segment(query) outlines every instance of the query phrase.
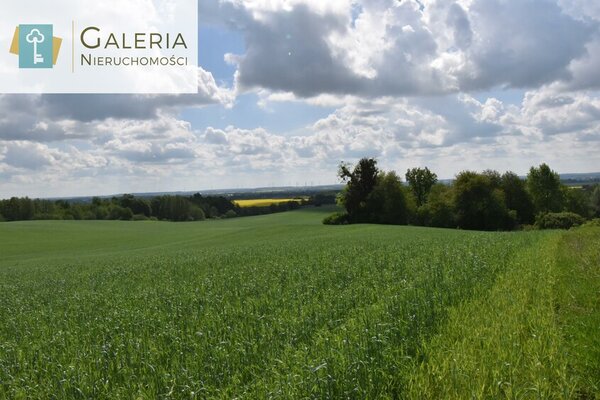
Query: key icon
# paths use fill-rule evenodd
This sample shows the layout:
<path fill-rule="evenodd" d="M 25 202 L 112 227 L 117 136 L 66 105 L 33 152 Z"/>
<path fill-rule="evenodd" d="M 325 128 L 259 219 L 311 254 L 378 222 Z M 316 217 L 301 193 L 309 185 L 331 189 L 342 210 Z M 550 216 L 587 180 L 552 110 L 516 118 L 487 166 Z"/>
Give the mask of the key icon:
<path fill-rule="evenodd" d="M 33 61 L 34 65 L 41 63 L 44 63 L 44 57 L 38 52 L 38 43 L 42 44 L 45 40 L 45 36 L 41 33 L 39 29 L 33 28 L 26 38 L 27 42 L 32 43 L 34 51 L 33 57 Z"/>

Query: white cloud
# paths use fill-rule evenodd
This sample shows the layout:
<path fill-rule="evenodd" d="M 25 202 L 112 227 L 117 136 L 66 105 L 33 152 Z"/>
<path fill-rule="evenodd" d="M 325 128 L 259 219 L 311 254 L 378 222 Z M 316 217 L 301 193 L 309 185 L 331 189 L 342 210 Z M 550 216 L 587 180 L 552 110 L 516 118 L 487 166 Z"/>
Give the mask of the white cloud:
<path fill-rule="evenodd" d="M 551 0 L 525 0 L 514 2 L 495 0 L 450 1 L 444 0 L 423 1 L 423 8 L 415 1 L 367 0 L 326 2 L 317 1 L 229 1 L 231 19 L 229 23 L 243 32 L 247 48 L 245 54 L 227 56 L 228 61 L 238 65 L 237 82 L 241 90 L 261 88 L 279 92 L 291 92 L 300 97 L 314 97 L 324 94 L 342 95 L 347 94 L 372 97 L 430 94 L 487 89 L 499 86 L 533 88 L 559 81 L 571 81 L 574 68 L 594 68 L 577 65 L 578 61 L 585 63 L 600 22 L 593 7 L 570 6 Z M 595 85 L 600 81 L 600 77 L 588 74 Z"/>

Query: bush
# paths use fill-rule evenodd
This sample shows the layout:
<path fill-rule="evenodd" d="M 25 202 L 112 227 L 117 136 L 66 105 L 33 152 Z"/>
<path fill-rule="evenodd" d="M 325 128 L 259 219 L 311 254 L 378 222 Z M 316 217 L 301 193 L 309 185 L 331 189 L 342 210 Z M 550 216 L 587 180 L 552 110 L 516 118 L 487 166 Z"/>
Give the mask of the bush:
<path fill-rule="evenodd" d="M 233 218 L 237 217 L 237 213 L 233 210 L 228 210 L 225 214 L 225 218 Z"/>
<path fill-rule="evenodd" d="M 108 216 L 108 219 L 113 220 L 118 220 L 127 221 L 132 219 L 133 218 L 133 214 L 131 210 L 131 209 L 122 207 L 117 205 L 116 205 L 111 208 L 111 209 Z"/>
<path fill-rule="evenodd" d="M 134 214 L 132 220 L 135 221 L 146 221 L 150 219 L 145 215 L 143 214 Z"/>
<path fill-rule="evenodd" d="M 577 214 L 570 212 L 562 212 L 560 213 L 551 213 L 541 214 L 537 217 L 535 225 L 537 229 L 569 229 L 575 226 L 581 225 L 585 222 L 584 218 Z"/>
<path fill-rule="evenodd" d="M 94 220 L 96 219 L 96 215 L 95 213 L 91 211 L 86 211 L 88 212 L 84 212 L 83 217 L 84 220 Z"/>
<path fill-rule="evenodd" d="M 339 212 L 331 215 L 323 219 L 323 224 L 328 225 L 345 225 L 349 223 L 349 221 L 348 214 Z"/>
<path fill-rule="evenodd" d="M 587 222 L 582 226 L 584 227 L 600 227 L 600 218 L 596 218 Z"/>
<path fill-rule="evenodd" d="M 192 221 L 202 221 L 206 219 L 204 211 L 199 207 L 194 205 L 190 209 L 190 213 L 189 220 Z"/>

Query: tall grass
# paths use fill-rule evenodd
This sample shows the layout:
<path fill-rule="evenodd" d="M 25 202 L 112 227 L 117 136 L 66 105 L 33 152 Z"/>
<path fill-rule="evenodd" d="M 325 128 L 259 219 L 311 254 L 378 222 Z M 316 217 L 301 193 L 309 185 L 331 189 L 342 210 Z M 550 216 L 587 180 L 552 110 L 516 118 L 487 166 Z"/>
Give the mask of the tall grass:
<path fill-rule="evenodd" d="M 420 359 L 410 377 L 409 397 L 426 399 L 505 398 L 559 399 L 568 398 L 600 398 L 600 340 L 598 334 L 600 327 L 600 256 L 600 230 L 580 230 L 563 235 L 555 236 L 540 246 L 522 250 L 489 291 L 482 291 L 474 299 L 451 309 L 448 321 L 431 340 L 422 347 Z"/>

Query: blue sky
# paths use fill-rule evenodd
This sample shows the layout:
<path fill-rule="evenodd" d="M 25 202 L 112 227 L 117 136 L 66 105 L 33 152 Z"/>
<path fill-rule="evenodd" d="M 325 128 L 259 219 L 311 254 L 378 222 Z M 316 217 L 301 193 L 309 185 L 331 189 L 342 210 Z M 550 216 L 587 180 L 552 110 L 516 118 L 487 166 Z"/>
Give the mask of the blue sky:
<path fill-rule="evenodd" d="M 363 156 L 376 156 L 382 168 L 403 172 L 410 167 L 428 166 L 442 178 L 451 178 L 462 170 L 496 169 L 526 174 L 530 166 L 545 162 L 560 173 L 600 171 L 600 6 L 584 0 L 523 0 L 512 2 L 497 0 L 328 0 L 200 0 L 199 59 L 199 94 L 190 96 L 0 96 L 0 197 L 18 196 L 45 197 L 106 194 L 125 192 L 193 190 L 315 183 L 337 183 L 336 168 L 340 161 L 354 162 Z"/>

